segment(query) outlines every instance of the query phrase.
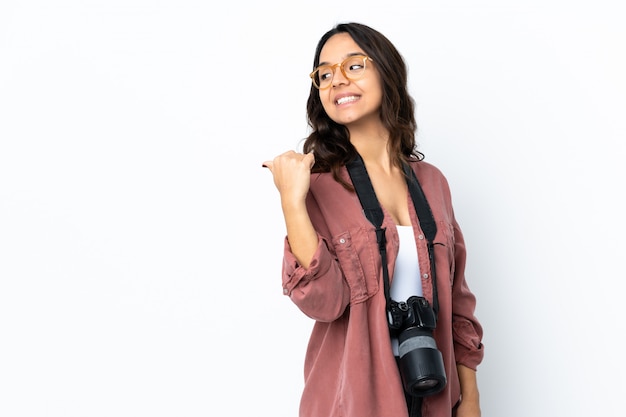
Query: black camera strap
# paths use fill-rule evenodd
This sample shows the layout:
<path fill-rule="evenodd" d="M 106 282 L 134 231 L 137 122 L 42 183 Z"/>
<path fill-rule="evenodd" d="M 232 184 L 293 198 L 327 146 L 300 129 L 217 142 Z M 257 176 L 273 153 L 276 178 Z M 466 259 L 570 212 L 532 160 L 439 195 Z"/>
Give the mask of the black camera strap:
<path fill-rule="evenodd" d="M 376 228 L 376 236 L 379 249 L 382 258 L 383 278 L 384 289 L 388 312 L 390 307 L 390 284 L 387 263 L 385 229 L 381 227 L 384 218 L 384 214 L 376 196 L 364 163 L 361 157 L 358 153 L 355 159 L 346 164 L 347 168 L 366 217 Z M 434 241 L 437 228 L 432 212 L 417 178 L 414 172 L 408 164 L 404 162 L 403 167 L 408 187 L 417 215 L 422 230 L 427 240 L 433 290 L 433 309 L 436 318 L 439 306 L 436 280 L 434 252 Z"/>

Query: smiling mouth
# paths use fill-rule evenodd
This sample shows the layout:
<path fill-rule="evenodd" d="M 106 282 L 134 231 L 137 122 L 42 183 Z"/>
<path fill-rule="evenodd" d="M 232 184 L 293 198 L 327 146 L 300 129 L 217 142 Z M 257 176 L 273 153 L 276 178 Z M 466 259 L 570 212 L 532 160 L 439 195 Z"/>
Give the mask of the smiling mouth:
<path fill-rule="evenodd" d="M 339 105 L 351 102 L 353 102 L 359 99 L 359 97 L 357 96 L 345 96 L 347 97 L 338 98 L 340 99 L 336 100 L 336 104 Z"/>

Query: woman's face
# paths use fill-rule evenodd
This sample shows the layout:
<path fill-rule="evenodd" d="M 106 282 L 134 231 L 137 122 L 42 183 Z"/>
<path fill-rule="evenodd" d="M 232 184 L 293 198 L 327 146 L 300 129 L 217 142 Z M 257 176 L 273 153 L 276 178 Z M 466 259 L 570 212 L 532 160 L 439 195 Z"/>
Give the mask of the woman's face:
<path fill-rule="evenodd" d="M 382 103 L 382 86 L 375 62 L 367 59 L 365 73 L 358 79 L 352 81 L 345 77 L 338 66 L 334 68 L 334 73 L 330 88 L 319 90 L 321 103 L 329 117 L 337 123 L 348 127 L 352 125 L 375 122 L 380 124 L 379 110 Z M 320 65 L 332 65 L 341 63 L 350 56 L 356 54 L 366 55 L 348 33 L 340 33 L 331 37 L 322 48 L 320 55 Z"/>

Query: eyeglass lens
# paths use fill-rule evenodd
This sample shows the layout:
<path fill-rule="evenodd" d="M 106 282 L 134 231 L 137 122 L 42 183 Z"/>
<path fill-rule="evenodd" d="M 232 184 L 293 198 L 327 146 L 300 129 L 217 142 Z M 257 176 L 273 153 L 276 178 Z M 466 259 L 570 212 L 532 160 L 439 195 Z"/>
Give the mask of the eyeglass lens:
<path fill-rule="evenodd" d="M 360 56 L 355 56 L 348 58 L 341 63 L 342 72 L 345 77 L 352 81 L 356 80 L 362 76 L 365 70 L 365 63 L 366 57 Z M 327 65 L 323 65 L 318 68 L 313 79 L 316 84 L 319 88 L 323 88 L 328 87 L 334 78 L 335 66 Z"/>

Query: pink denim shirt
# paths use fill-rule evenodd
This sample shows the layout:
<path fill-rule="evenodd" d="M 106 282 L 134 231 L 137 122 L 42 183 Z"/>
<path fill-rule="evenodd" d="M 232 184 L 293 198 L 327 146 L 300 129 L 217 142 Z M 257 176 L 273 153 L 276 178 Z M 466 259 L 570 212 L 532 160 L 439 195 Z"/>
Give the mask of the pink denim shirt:
<path fill-rule="evenodd" d="M 407 417 L 408 413 L 400 376 L 392 350 L 385 309 L 386 303 L 382 278 L 381 257 L 377 246 L 374 227 L 364 215 L 357 195 L 346 190 L 328 174 L 312 174 L 310 191 L 307 198 L 308 211 L 319 238 L 319 244 L 308 270 L 300 266 L 291 252 L 286 238 L 283 263 L 283 290 L 305 315 L 315 320 L 305 357 L 304 372 L 305 383 L 300 405 L 300 417 Z M 464 275 L 466 252 L 463 236 L 454 216 L 448 183 L 440 171 L 430 163 L 414 161 L 412 165 L 428 200 L 437 224 L 435 258 L 440 310 L 434 337 L 443 356 L 448 383 L 442 392 L 424 399 L 423 415 L 427 417 L 449 417 L 461 395 L 456 366 L 457 362 L 475 370 L 483 358 L 482 328 L 474 314 L 476 299 L 467 284 Z M 410 196 L 406 193 L 415 234 L 424 296 L 432 303 L 432 287 L 426 240 L 420 227 Z M 393 220 L 386 211 L 383 226 L 386 230 L 388 265 L 391 280 L 399 245 L 398 234 Z M 341 175 L 350 182 L 345 166 Z"/>

